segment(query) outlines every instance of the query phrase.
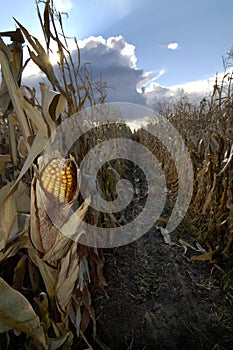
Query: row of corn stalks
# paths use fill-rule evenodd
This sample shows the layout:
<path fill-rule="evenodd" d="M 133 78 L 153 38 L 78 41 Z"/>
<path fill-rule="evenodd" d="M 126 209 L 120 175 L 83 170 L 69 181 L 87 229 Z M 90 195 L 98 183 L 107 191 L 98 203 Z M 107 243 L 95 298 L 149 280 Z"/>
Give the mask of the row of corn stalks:
<path fill-rule="evenodd" d="M 232 250 L 233 234 L 233 98 L 232 81 L 233 77 L 231 72 L 227 71 L 221 82 L 216 78 L 212 94 L 208 97 L 204 98 L 199 105 L 190 102 L 186 95 L 182 95 L 179 101 L 175 103 L 161 103 L 155 106 L 155 110 L 166 118 L 172 123 L 183 138 L 191 156 L 194 172 L 194 184 L 192 200 L 188 212 L 184 221 L 186 227 L 180 225 L 180 230 L 188 231 L 204 244 L 208 252 L 200 256 L 200 260 L 212 260 L 215 253 L 229 254 Z M 154 152 L 161 163 L 165 172 L 168 186 L 174 204 L 179 184 L 179 181 L 175 165 L 170 155 L 162 145 L 150 135 L 142 130 L 137 130 L 137 138 Z M 171 211 L 171 207 L 167 212 L 168 216 Z M 168 220 L 164 217 L 162 221 Z M 153 120 L 150 127 L 153 127 Z"/>
<path fill-rule="evenodd" d="M 12 341 L 13 332 L 17 335 L 21 333 L 26 334 L 23 345 L 25 349 L 69 349 L 74 344 L 83 344 L 91 348 L 84 333 L 91 321 L 92 327 L 90 332 L 95 340 L 96 334 L 95 311 L 92 304 L 92 295 L 98 290 L 104 291 L 106 283 L 102 272 L 104 261 L 101 250 L 84 246 L 62 235 L 53 224 L 44 209 L 41 196 L 43 191 L 49 199 L 72 203 L 78 196 L 77 176 L 80 162 L 89 149 L 108 134 L 117 137 L 120 128 L 127 136 L 130 132 L 119 120 L 119 127 L 101 129 L 102 137 L 98 127 L 89 134 L 85 134 L 72 148 L 72 156 L 69 160 L 60 158 L 54 160 L 47 164 L 43 158 L 43 150 L 50 136 L 60 123 L 86 106 L 93 106 L 103 94 L 99 84 L 91 83 L 86 66 L 81 64 L 79 47 L 76 40 L 76 58 L 69 51 L 67 40 L 64 33 L 61 14 L 56 12 L 52 1 L 48 0 L 43 2 L 37 1 L 38 17 L 43 31 L 45 42 L 44 46 L 17 21 L 18 30 L 1 34 L 10 36 L 13 44 L 7 45 L 0 37 L 0 58 L 2 77 L 0 96 L 0 234 L 0 263 L 9 273 L 3 273 L 7 278 L 0 278 L 0 341 L 6 348 Z M 24 68 L 23 52 L 26 48 L 29 52 L 30 58 L 41 70 L 47 79 L 48 85 L 40 84 L 40 102 L 37 101 L 35 89 L 22 85 L 22 72 Z M 121 164 L 117 162 L 107 166 L 99 180 L 106 197 L 111 192 L 115 185 L 117 177 L 121 177 Z M 88 212 L 88 204 L 82 203 L 76 211 L 78 215 L 92 223 L 101 222 L 98 213 Z M 49 60 L 51 43 L 55 44 L 60 59 L 55 70 Z M 5 262 L 15 258 L 13 270 Z M 38 174 L 44 164 L 42 176 Z M 39 4 L 43 3 L 43 15 Z M 23 47 L 25 40 L 28 47 Z"/>

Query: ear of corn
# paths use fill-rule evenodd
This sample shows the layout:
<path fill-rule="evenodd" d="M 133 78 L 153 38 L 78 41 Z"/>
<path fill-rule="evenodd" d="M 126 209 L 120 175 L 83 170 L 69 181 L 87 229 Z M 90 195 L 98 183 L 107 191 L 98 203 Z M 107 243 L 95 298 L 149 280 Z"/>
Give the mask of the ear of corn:
<path fill-rule="evenodd" d="M 40 184 L 44 191 L 45 191 L 46 195 L 62 203 L 66 202 L 70 203 L 73 199 L 77 190 L 78 185 L 77 180 L 77 167 L 74 160 L 72 158 L 68 159 L 61 158 L 59 159 L 54 159 L 49 162 L 45 167 L 41 173 L 40 180 Z"/>

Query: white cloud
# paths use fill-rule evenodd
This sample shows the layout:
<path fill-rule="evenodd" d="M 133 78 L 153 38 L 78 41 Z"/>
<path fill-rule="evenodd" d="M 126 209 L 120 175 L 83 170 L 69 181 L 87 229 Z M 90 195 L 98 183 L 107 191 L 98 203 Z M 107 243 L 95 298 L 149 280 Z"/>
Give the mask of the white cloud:
<path fill-rule="evenodd" d="M 217 77 L 218 82 L 221 82 L 224 78 L 225 75 L 229 73 L 229 74 L 233 73 L 231 68 L 225 72 L 218 73 L 217 75 L 212 76 L 205 79 L 188 82 L 183 84 L 179 84 L 171 86 L 170 87 L 171 90 L 174 91 L 178 89 L 182 89 L 186 92 L 191 94 L 192 93 L 209 93 L 213 91 L 213 87 L 215 83 Z"/>
<path fill-rule="evenodd" d="M 126 42 L 122 35 L 114 37 L 110 37 L 106 39 L 101 36 L 96 37 L 92 36 L 78 42 L 79 46 L 82 51 L 83 56 L 83 62 L 87 57 L 89 62 L 91 62 L 95 65 L 101 65 L 104 70 L 104 65 L 108 64 L 112 65 L 114 60 L 117 65 L 126 65 L 130 67 L 136 69 L 136 65 L 137 59 L 135 53 L 135 46 Z M 104 62 L 99 58 L 105 58 Z"/>
<path fill-rule="evenodd" d="M 107 98 L 108 101 L 125 101 L 143 104 L 145 103 L 144 98 L 137 92 L 136 87 L 138 83 L 142 78 L 143 74 L 142 70 L 137 68 L 136 64 L 137 60 L 135 53 L 135 46 L 126 42 L 123 36 L 111 37 L 105 40 L 102 36 L 96 37 L 90 37 L 80 42 L 79 43 L 82 62 L 87 62 L 91 63 L 90 68 L 93 80 L 99 80 L 101 75 L 103 81 L 105 81 L 109 87 Z"/>
<path fill-rule="evenodd" d="M 183 93 L 187 93 L 190 100 L 194 102 L 199 102 L 204 97 L 208 97 L 213 92 L 213 88 L 215 84 L 216 80 L 216 75 L 205 79 L 187 82 L 188 83 L 179 84 L 165 87 L 155 83 L 151 88 L 147 90 L 144 96 L 146 100 L 146 104 L 150 107 L 152 107 L 158 102 L 165 101 L 163 100 L 170 101 L 174 101 L 178 99 Z M 222 72 L 217 75 L 217 80 L 219 84 L 221 83 L 227 73 L 232 74 L 232 69 L 230 69 L 226 72 Z"/>
<path fill-rule="evenodd" d="M 143 75 L 142 80 L 138 82 L 137 87 L 137 91 L 140 93 L 147 93 L 154 90 L 155 88 L 158 84 L 156 81 L 157 80 L 163 75 L 165 74 L 165 70 L 163 69 L 159 70 L 161 71 L 155 72 L 145 72 Z"/>
<path fill-rule="evenodd" d="M 172 86 L 161 86 L 159 83 L 159 78 L 166 73 L 164 69 L 161 69 L 156 72 L 152 71 L 146 72 L 136 66 L 137 58 L 135 54 L 135 46 L 126 42 L 122 35 L 106 39 L 101 36 L 97 37 L 90 37 L 79 42 L 80 51 L 82 63 L 89 63 L 88 68 L 91 80 L 94 82 L 101 80 L 108 85 L 106 102 L 129 102 L 144 105 L 151 107 L 159 101 L 172 99 L 173 100 L 180 96 L 182 91 L 187 92 L 194 99 L 199 100 L 212 91 L 215 79 L 215 77 Z M 31 78 L 24 75 L 24 83 L 27 85 L 38 86 L 38 81 L 45 81 L 45 77 L 34 70 L 34 74 Z M 73 50 L 72 54 L 75 60 L 77 60 L 77 52 Z M 223 78 L 223 74 L 218 74 L 219 82 Z"/>
<path fill-rule="evenodd" d="M 172 42 L 167 44 L 167 48 L 173 50 L 177 50 L 179 48 L 179 44 L 176 42 Z"/>
<path fill-rule="evenodd" d="M 104 83 L 105 81 L 109 88 L 107 91 L 107 102 L 111 101 L 130 102 L 145 105 L 145 99 L 142 94 L 138 93 L 136 88 L 138 83 L 144 78 L 143 74 L 144 72 L 136 66 L 137 59 L 135 53 L 135 46 L 126 42 L 122 35 L 106 39 L 101 36 L 97 37 L 92 36 L 84 40 L 79 41 L 79 45 L 82 63 L 89 63 L 88 68 L 91 78 L 93 82 L 100 80 L 100 77 Z M 41 81 L 41 75 L 35 75 L 30 78 L 24 75 L 24 83 L 31 85 L 38 85 L 38 81 Z M 72 53 L 74 60 L 77 60 L 77 54 L 75 50 Z"/>
<path fill-rule="evenodd" d="M 205 93 L 212 90 L 213 84 L 213 76 L 212 78 L 194 81 L 192 81 L 187 83 L 170 86 L 170 90 L 175 91 L 178 89 L 182 89 L 188 93 L 192 93 L 197 92 L 201 93 L 201 92 Z"/>
<path fill-rule="evenodd" d="M 59 12 L 67 12 L 71 10 L 73 6 L 73 4 L 71 0 L 53 0 L 53 2 L 56 8 Z"/>

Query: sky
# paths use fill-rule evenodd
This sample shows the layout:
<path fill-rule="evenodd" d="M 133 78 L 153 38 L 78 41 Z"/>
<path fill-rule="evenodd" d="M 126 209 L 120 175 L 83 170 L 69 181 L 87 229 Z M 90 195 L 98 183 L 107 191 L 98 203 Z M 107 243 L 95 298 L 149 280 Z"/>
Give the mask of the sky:
<path fill-rule="evenodd" d="M 191 93 L 206 92 L 213 84 L 211 77 L 224 71 L 222 59 L 233 45 L 232 25 L 233 21 L 233 0 L 199 0 L 193 1 L 178 0 L 54 0 L 57 9 L 68 14 L 62 17 L 66 35 L 71 37 L 75 36 L 79 41 L 82 63 L 89 62 L 94 80 L 100 77 L 110 86 L 108 99 L 112 101 L 125 101 L 150 105 L 164 96 L 176 95 L 179 88 Z M 11 30 L 15 28 L 14 17 L 27 28 L 32 35 L 40 38 L 42 34 L 36 12 L 35 0 L 11 0 L 10 2 L 2 1 L 1 9 L 0 31 Z"/>

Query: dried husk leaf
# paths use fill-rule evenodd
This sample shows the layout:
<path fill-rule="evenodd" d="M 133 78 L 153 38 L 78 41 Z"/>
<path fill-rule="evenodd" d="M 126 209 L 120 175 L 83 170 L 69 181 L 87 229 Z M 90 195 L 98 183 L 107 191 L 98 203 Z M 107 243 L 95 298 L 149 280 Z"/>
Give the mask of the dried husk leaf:
<path fill-rule="evenodd" d="M 40 231 L 38 215 L 37 210 L 37 200 L 38 202 L 36 191 L 36 185 L 38 181 L 38 180 L 35 173 L 31 186 L 31 206 L 30 213 L 31 211 L 30 226 L 30 238 L 33 246 L 36 250 L 40 252 L 44 252 L 44 251 L 40 235 Z"/>
<path fill-rule="evenodd" d="M 67 204 L 61 206 L 57 206 L 57 204 L 47 198 L 36 175 L 35 174 L 31 188 L 31 229 L 30 236 L 33 244 L 36 249 L 45 254 L 44 259 L 47 260 L 56 260 L 63 256 L 69 245 L 69 239 L 71 231 L 69 227 L 70 223 L 74 222 L 73 226 L 77 231 L 82 223 L 82 220 L 88 207 L 88 203 L 86 202 L 72 214 L 70 218 L 70 206 Z M 56 217 L 61 218 L 61 231 L 67 236 L 61 237 L 63 236 L 54 224 L 48 215 L 48 212 L 50 207 Z"/>
<path fill-rule="evenodd" d="M 57 282 L 56 287 L 56 296 L 58 305 L 62 312 L 66 314 L 68 311 L 69 303 L 70 303 L 74 288 L 76 284 L 77 278 L 79 271 L 79 263 L 80 265 L 77 246 L 77 243 L 73 243 L 68 252 L 60 261 L 60 265 L 59 269 Z"/>
<path fill-rule="evenodd" d="M 8 328 L 12 328 L 25 333 L 32 337 L 42 345 L 44 349 L 47 349 L 44 332 L 42 327 L 40 324 L 39 317 L 35 313 L 31 305 L 27 299 L 20 293 L 12 288 L 0 277 L 0 320 L 6 324 Z"/>
<path fill-rule="evenodd" d="M 48 252 L 44 254 L 43 259 L 44 261 L 55 262 L 61 259 L 66 255 L 70 248 L 73 242 L 70 238 L 66 237 L 65 235 L 60 232 L 59 231 L 53 246 L 52 247 Z"/>
<path fill-rule="evenodd" d="M 30 257 L 33 262 L 39 269 L 40 273 L 42 277 L 48 294 L 51 299 L 55 299 L 55 293 L 56 295 L 55 288 L 57 278 L 57 274 L 58 272 L 56 268 L 49 265 L 39 257 L 39 255 L 33 247 L 29 247 L 28 251 Z"/>
<path fill-rule="evenodd" d="M 55 261 L 60 259 L 67 254 L 68 249 L 69 249 L 73 242 L 73 237 L 77 241 L 79 236 L 86 233 L 82 227 L 82 220 L 84 217 L 88 208 L 89 202 L 85 201 L 68 219 L 65 224 L 61 228 L 62 233 L 59 231 L 56 237 L 54 244 L 50 250 L 43 256 L 43 260 L 50 261 Z M 64 210 L 64 218 L 68 215 Z M 78 231 L 78 236 L 77 234 Z M 68 210 L 68 206 L 67 207 Z"/>
<path fill-rule="evenodd" d="M 39 251 L 44 253 L 48 252 L 52 248 L 54 244 L 59 231 L 53 224 L 51 220 L 47 214 L 45 203 L 46 198 L 43 194 L 37 175 L 35 175 L 32 182 L 31 191 L 31 227 L 30 236 L 33 244 L 35 248 Z"/>

